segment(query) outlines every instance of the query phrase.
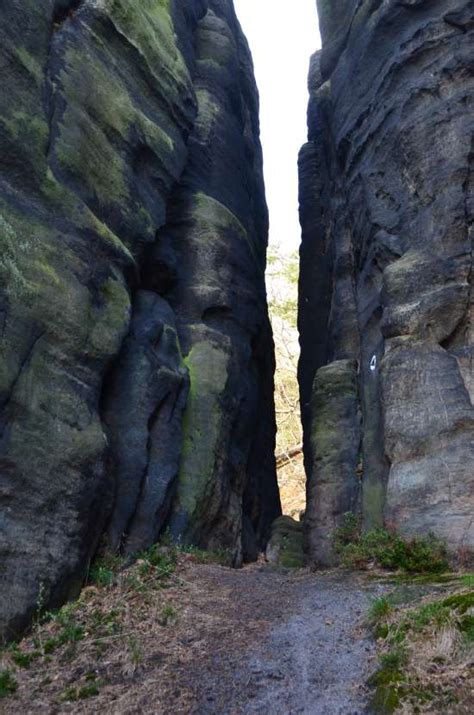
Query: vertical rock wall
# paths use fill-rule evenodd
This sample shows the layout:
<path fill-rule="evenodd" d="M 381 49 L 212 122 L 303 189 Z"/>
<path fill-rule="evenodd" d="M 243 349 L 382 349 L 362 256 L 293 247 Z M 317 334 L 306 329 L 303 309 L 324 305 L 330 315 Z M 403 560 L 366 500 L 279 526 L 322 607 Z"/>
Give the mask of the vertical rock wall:
<path fill-rule="evenodd" d="M 366 529 L 384 522 L 408 534 L 436 533 L 456 549 L 474 547 L 473 277 L 474 3 L 469 0 L 360 0 L 318 1 L 323 50 L 312 58 L 310 75 L 309 138 L 300 155 L 300 199 L 302 231 L 300 297 L 301 362 L 299 368 L 309 488 L 306 546 L 311 563 L 332 564 L 331 534 L 345 511 L 361 511 Z M 357 385 L 350 379 L 354 359 L 359 367 Z"/>
<path fill-rule="evenodd" d="M 0 6 L 0 72 L 2 80 L 0 135 L 0 634 L 10 636 L 24 627 L 39 605 L 54 607 L 78 591 L 102 537 L 110 548 L 131 552 L 154 543 L 161 529 L 169 527 L 176 538 L 233 549 L 237 563 L 265 541 L 271 520 L 280 513 L 272 450 L 274 423 L 272 406 L 273 356 L 264 285 L 267 222 L 258 134 L 258 102 L 249 52 L 229 0 L 13 0 Z"/>

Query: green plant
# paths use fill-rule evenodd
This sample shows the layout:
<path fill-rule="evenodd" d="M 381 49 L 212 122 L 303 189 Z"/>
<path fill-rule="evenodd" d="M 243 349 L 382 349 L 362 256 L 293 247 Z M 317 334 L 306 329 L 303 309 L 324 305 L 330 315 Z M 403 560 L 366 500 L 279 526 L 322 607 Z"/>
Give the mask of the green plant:
<path fill-rule="evenodd" d="M 420 712 L 424 703 L 430 702 L 436 712 L 447 712 L 452 704 L 465 701 L 466 696 L 463 676 L 465 665 L 465 654 L 471 652 L 474 639 L 474 590 L 460 591 L 442 596 L 438 589 L 433 593 L 425 595 L 421 604 L 414 607 L 399 599 L 396 591 L 388 598 L 391 609 L 385 620 L 377 626 L 376 635 L 384 641 L 379 667 L 369 680 L 369 684 L 375 688 L 371 706 L 375 713 L 393 713 L 401 704 L 410 712 Z M 456 587 L 456 579 L 451 579 L 451 588 Z"/>
<path fill-rule="evenodd" d="M 175 549 L 161 546 L 159 544 L 155 544 L 147 550 L 142 552 L 137 555 L 142 562 L 140 569 L 141 576 L 145 576 L 152 573 L 160 579 L 167 579 L 173 574 L 176 568 L 177 555 Z"/>
<path fill-rule="evenodd" d="M 90 567 L 88 577 L 88 583 L 91 584 L 107 588 L 115 583 L 117 574 L 124 567 L 124 559 L 120 556 L 109 553 L 106 553 L 94 561 Z"/>
<path fill-rule="evenodd" d="M 386 619 L 390 614 L 392 610 L 392 607 L 389 601 L 386 597 L 382 596 L 377 598 L 373 600 L 369 611 L 368 618 L 368 622 L 373 626 L 378 626 L 382 620 Z"/>
<path fill-rule="evenodd" d="M 99 695 L 99 687 L 97 683 L 92 683 L 81 687 L 78 692 L 78 699 L 84 699 L 95 696 Z"/>
<path fill-rule="evenodd" d="M 458 593 L 443 599 L 438 599 L 424 604 L 407 612 L 403 619 L 395 622 L 377 626 L 376 636 L 386 639 L 389 643 L 396 644 L 404 642 L 409 633 L 419 634 L 429 629 L 438 631 L 446 627 L 457 628 L 463 635 L 466 640 L 470 641 L 474 636 L 474 618 L 471 614 L 471 610 L 474 606 L 474 591 L 466 593 Z"/>
<path fill-rule="evenodd" d="M 453 609 L 461 613 L 461 614 L 465 614 L 469 609 L 474 608 L 474 590 L 464 593 L 453 594 L 442 601 L 442 606 Z"/>
<path fill-rule="evenodd" d="M 14 693 L 18 689 L 18 685 L 16 680 L 13 674 L 8 669 L 0 670 L 0 698 L 6 697 Z"/>
<path fill-rule="evenodd" d="M 407 654 L 405 650 L 401 648 L 398 648 L 382 654 L 380 660 L 382 668 L 387 671 L 393 671 L 397 672 L 401 670 L 407 662 Z"/>
<path fill-rule="evenodd" d="M 89 574 L 89 583 L 94 584 L 98 586 L 105 587 L 109 587 L 114 583 L 115 579 L 115 573 L 109 569 L 99 565 L 95 565 L 91 567 Z"/>
<path fill-rule="evenodd" d="M 54 616 L 54 620 L 61 628 L 57 638 L 60 645 L 79 641 L 83 639 L 85 634 L 84 626 L 76 621 L 76 611 L 77 605 L 73 603 L 66 605 L 57 612 Z"/>
<path fill-rule="evenodd" d="M 43 652 L 46 656 L 47 655 L 53 652 L 58 647 L 59 643 L 57 639 L 54 638 L 50 638 L 43 642 Z"/>
<path fill-rule="evenodd" d="M 179 550 L 183 553 L 191 555 L 196 562 L 200 564 L 216 564 L 224 566 L 231 566 L 233 558 L 231 550 L 223 548 L 220 548 L 212 550 L 204 550 L 192 545 L 179 546 Z"/>
<path fill-rule="evenodd" d="M 42 623 L 53 622 L 57 627 L 55 634 L 49 636 L 44 640 L 41 626 L 38 624 L 34 641 L 35 646 L 39 649 L 40 653 L 43 657 L 54 652 L 59 647 L 68 643 L 75 643 L 81 640 L 85 637 L 85 629 L 83 625 L 76 620 L 77 603 L 70 603 L 63 606 L 58 612 L 47 612 L 43 614 Z"/>
<path fill-rule="evenodd" d="M 128 647 L 130 654 L 130 658 L 133 665 L 136 666 L 140 665 L 143 661 L 143 653 L 136 638 L 132 637 L 128 639 Z"/>
<path fill-rule="evenodd" d="M 404 679 L 402 671 L 380 668 L 368 679 L 367 684 L 376 689 L 371 700 L 371 710 L 381 715 L 388 715 L 394 712 L 400 704 L 400 685 Z"/>
<path fill-rule="evenodd" d="M 69 686 L 63 693 L 61 697 L 61 701 L 72 702 L 82 700 L 97 696 L 100 691 L 100 681 L 88 683 L 82 686 Z"/>
<path fill-rule="evenodd" d="M 114 585 L 118 573 L 123 569 L 125 562 L 124 558 L 119 555 L 108 552 L 95 559 L 90 567 L 87 579 L 87 583 L 104 588 Z"/>
<path fill-rule="evenodd" d="M 442 542 L 431 535 L 426 538 L 417 537 L 410 539 L 406 539 L 395 532 L 380 528 L 373 529 L 367 532 L 362 531 L 360 520 L 354 515 L 349 513 L 344 516 L 342 524 L 334 533 L 334 549 L 339 555 L 343 566 L 350 568 L 366 568 L 370 563 L 383 568 L 393 570 L 401 569 L 409 573 L 438 573 L 446 571 L 448 565 L 446 548 Z"/>
<path fill-rule="evenodd" d="M 399 705 L 402 686 L 405 680 L 405 676 L 403 672 L 403 668 L 407 661 L 407 654 L 403 649 L 398 648 L 383 654 L 380 659 L 380 667 L 368 680 L 368 685 L 375 688 L 375 692 L 372 698 L 371 705 L 372 711 L 383 715 L 393 713 Z"/>
<path fill-rule="evenodd" d="M 466 643 L 471 647 L 471 645 L 474 641 L 474 615 L 467 615 L 459 620 L 459 629 L 461 632 Z"/>
<path fill-rule="evenodd" d="M 88 629 L 96 636 L 111 636 L 120 630 L 119 617 L 119 612 L 116 608 L 110 611 L 103 611 L 95 608 L 91 613 L 89 618 Z"/>
<path fill-rule="evenodd" d="M 39 651 L 28 652 L 30 653 L 20 651 L 16 645 L 11 652 L 11 657 L 16 666 L 27 669 L 31 664 L 34 659 L 41 655 Z"/>
<path fill-rule="evenodd" d="M 161 625 L 165 626 L 172 622 L 174 622 L 177 618 L 177 611 L 171 604 L 167 604 L 162 608 L 160 620 Z"/>
<path fill-rule="evenodd" d="M 343 515 L 341 524 L 334 532 L 334 543 L 337 551 L 341 551 L 344 547 L 359 541 L 361 532 L 361 519 L 352 512 L 348 512 Z"/>

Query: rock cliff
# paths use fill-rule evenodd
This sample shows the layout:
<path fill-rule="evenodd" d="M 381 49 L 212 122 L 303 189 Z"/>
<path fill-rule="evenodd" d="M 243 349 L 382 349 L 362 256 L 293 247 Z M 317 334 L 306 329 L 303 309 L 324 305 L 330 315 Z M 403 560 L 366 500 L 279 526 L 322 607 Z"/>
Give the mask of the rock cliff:
<path fill-rule="evenodd" d="M 345 511 L 361 512 L 366 529 L 384 523 L 408 534 L 435 532 L 455 549 L 474 547 L 474 423 L 473 318 L 474 6 L 473 0 L 336 0 L 318 0 L 323 49 L 312 58 L 309 81 L 308 141 L 300 155 L 300 199 L 302 232 L 300 294 L 300 329 L 302 353 L 299 371 L 305 438 L 305 459 L 309 477 L 306 546 L 310 562 L 323 565 L 333 563 L 330 535 Z"/>
<path fill-rule="evenodd" d="M 280 512 L 274 465 L 273 356 L 264 282 L 267 222 L 258 121 L 258 101 L 250 54 L 230 0 L 15 0 L 1 5 L 0 218 L 0 635 L 9 637 L 22 630 L 39 607 L 56 607 L 79 590 L 99 544 L 128 553 L 148 547 L 166 527 L 175 538 L 203 546 L 231 548 L 236 563 L 252 558 L 268 537 L 271 522 Z"/>

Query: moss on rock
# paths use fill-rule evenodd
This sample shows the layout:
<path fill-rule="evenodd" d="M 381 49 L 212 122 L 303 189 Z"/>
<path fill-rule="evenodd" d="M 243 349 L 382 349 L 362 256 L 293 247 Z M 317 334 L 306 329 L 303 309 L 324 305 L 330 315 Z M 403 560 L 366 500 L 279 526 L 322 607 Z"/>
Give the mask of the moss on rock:
<path fill-rule="evenodd" d="M 186 524 L 201 518 L 206 507 L 206 497 L 213 485 L 215 464 L 218 454 L 222 425 L 222 413 L 221 400 L 227 383 L 229 357 L 222 349 L 209 342 L 196 342 L 184 362 L 189 371 L 190 388 L 183 426 L 183 446 L 179 474 L 175 509 L 178 515 L 178 519 Z"/>
<path fill-rule="evenodd" d="M 272 525 L 271 536 L 266 552 L 266 558 L 270 563 L 282 566 L 286 568 L 302 568 L 304 564 L 303 541 L 303 524 L 295 520 L 288 516 L 282 516 L 275 520 Z"/>

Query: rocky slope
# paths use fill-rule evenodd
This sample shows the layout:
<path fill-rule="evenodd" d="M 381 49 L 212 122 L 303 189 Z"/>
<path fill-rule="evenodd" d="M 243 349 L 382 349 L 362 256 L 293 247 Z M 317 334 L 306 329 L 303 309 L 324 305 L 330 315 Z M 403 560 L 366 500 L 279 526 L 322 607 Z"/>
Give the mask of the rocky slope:
<path fill-rule="evenodd" d="M 300 290 L 300 326 L 302 353 L 299 371 L 305 435 L 305 459 L 309 477 L 306 545 L 311 562 L 324 565 L 334 560 L 329 536 L 345 511 L 361 512 L 367 528 L 386 522 L 409 534 L 435 532 L 456 549 L 474 547 L 474 464 L 473 279 L 474 3 L 470 0 L 359 0 L 318 1 L 323 50 L 312 58 L 310 75 L 309 140 L 300 154 L 302 244 Z"/>
<path fill-rule="evenodd" d="M 0 357 L 0 634 L 9 636 L 22 629 L 38 607 L 53 607 L 78 592 L 102 537 L 109 548 L 133 552 L 150 545 L 164 527 L 182 540 L 232 549 L 236 562 L 253 557 L 279 510 L 273 455 L 274 432 L 272 339 L 267 316 L 264 275 L 267 222 L 258 134 L 258 101 L 249 51 L 235 16 L 232 0 L 32 0 L 12 1 L 0 7 L 1 64 L 0 161 Z"/>

